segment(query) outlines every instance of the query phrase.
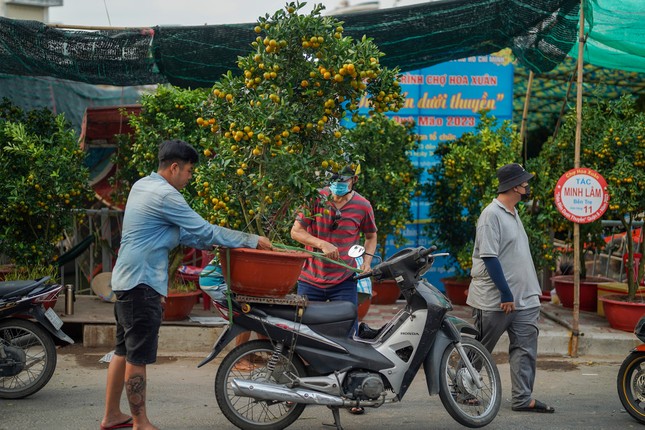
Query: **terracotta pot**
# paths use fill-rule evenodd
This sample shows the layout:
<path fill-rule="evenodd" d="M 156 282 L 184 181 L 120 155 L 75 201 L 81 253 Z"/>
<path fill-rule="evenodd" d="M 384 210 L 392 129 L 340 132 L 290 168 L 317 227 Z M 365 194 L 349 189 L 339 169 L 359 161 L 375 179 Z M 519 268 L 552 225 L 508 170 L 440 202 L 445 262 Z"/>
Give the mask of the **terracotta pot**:
<path fill-rule="evenodd" d="M 580 280 L 580 295 L 579 299 L 580 305 L 580 310 L 584 311 L 593 312 L 597 312 L 597 287 L 599 283 L 611 282 L 613 279 L 599 276 L 589 276 Z M 551 278 L 554 287 L 558 297 L 563 306 L 569 308 L 573 308 L 574 284 L 573 275 L 563 275 L 559 276 L 555 276 Z"/>
<path fill-rule="evenodd" d="M 401 292 L 395 280 L 383 280 L 379 281 L 372 281 L 372 288 L 374 296 L 372 298 L 372 304 L 379 305 L 385 305 L 394 304 L 399 297 Z"/>
<path fill-rule="evenodd" d="M 186 319 L 192 310 L 196 303 L 196 299 L 201 295 L 201 290 L 177 293 L 169 293 L 167 297 L 163 314 L 163 320 L 168 321 L 178 321 Z"/>
<path fill-rule="evenodd" d="M 467 291 L 470 284 L 470 277 L 447 277 L 441 279 L 441 281 L 445 287 L 446 295 L 449 299 L 453 305 L 466 305 L 467 295 Z"/>
<path fill-rule="evenodd" d="M 629 332 L 633 332 L 638 321 L 645 313 L 645 302 L 631 302 L 627 300 L 625 295 L 616 294 L 602 296 L 598 299 L 603 302 L 603 306 L 606 319 L 612 328 Z"/>
<path fill-rule="evenodd" d="M 230 288 L 235 294 L 264 297 L 282 297 L 290 292 L 296 284 L 303 265 L 306 259 L 312 257 L 308 254 L 301 252 L 289 252 L 268 251 L 246 248 L 233 248 L 229 249 L 221 249 L 219 254 L 224 278 L 228 280 L 227 252 L 231 255 L 230 268 L 231 274 L 230 279 L 231 283 Z"/>
<path fill-rule="evenodd" d="M 544 291 L 542 292 L 544 293 L 539 296 L 540 302 L 551 302 L 552 298 L 551 297 L 551 290 L 547 290 L 549 291 Z"/>
<path fill-rule="evenodd" d="M 358 321 L 362 321 L 365 316 L 366 316 L 368 312 L 373 299 L 373 297 L 367 297 L 366 299 L 359 303 L 357 311 L 358 315 Z"/>

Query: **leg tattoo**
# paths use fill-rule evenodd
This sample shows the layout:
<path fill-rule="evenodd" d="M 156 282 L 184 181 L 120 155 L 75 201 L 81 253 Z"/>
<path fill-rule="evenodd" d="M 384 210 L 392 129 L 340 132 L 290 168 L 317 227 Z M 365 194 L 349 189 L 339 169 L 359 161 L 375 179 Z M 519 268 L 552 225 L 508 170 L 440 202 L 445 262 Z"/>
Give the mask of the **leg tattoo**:
<path fill-rule="evenodd" d="M 140 415 L 145 407 L 145 401 L 146 383 L 145 376 L 141 375 L 132 375 L 126 382 L 126 391 L 131 411 L 133 415 Z"/>

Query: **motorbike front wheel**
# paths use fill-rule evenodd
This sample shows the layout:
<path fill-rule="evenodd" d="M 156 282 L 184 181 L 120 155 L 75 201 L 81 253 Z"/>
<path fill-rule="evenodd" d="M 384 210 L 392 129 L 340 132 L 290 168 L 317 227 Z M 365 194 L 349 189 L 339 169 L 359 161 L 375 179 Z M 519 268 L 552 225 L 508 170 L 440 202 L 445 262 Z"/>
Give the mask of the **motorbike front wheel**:
<path fill-rule="evenodd" d="M 54 339 L 42 327 L 31 321 L 19 319 L 13 319 L 0 322 L 0 398 L 7 399 L 16 399 L 26 397 L 42 389 L 48 382 L 54 373 L 57 361 Z"/>
<path fill-rule="evenodd" d="M 645 352 L 632 352 L 624 360 L 619 370 L 617 378 L 617 387 L 619 398 L 625 409 L 631 416 L 641 423 L 645 423 Z"/>
<path fill-rule="evenodd" d="M 440 365 L 440 399 L 448 412 L 458 423 L 471 428 L 476 428 L 486 426 L 497 416 L 501 403 L 501 383 L 498 370 L 490 353 L 480 342 L 468 337 L 462 337 L 461 343 L 466 355 L 476 372 L 481 382 L 481 388 L 477 387 L 462 357 L 454 345 L 445 350 Z"/>
<path fill-rule="evenodd" d="M 215 381 L 215 389 L 216 399 L 222 412 L 231 423 L 244 430 L 281 430 L 292 424 L 302 413 L 306 405 L 280 401 L 261 400 L 248 397 L 236 396 L 231 387 L 231 380 L 236 379 L 250 380 L 281 385 L 291 381 L 286 375 L 305 376 L 306 371 L 303 362 L 296 356 L 290 357 L 283 352 L 274 356 L 274 349 L 270 341 L 264 340 L 255 340 L 243 344 L 232 350 L 223 360 L 219 367 Z M 269 367 L 274 367 L 272 372 Z"/>

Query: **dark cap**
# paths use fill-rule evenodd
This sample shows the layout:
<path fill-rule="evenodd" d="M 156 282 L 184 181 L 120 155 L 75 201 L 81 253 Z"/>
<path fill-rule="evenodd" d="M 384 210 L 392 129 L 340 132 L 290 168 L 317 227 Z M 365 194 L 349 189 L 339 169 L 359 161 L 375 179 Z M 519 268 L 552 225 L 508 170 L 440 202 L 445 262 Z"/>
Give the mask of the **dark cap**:
<path fill-rule="evenodd" d="M 345 181 L 351 178 L 360 174 L 361 168 L 360 164 L 351 164 L 346 166 L 338 173 L 334 173 L 331 180 L 338 180 Z"/>
<path fill-rule="evenodd" d="M 497 171 L 497 175 L 499 182 L 498 193 L 503 193 L 516 186 L 518 186 L 534 177 L 534 175 L 528 172 L 520 165 L 516 163 L 512 163 L 500 167 Z"/>

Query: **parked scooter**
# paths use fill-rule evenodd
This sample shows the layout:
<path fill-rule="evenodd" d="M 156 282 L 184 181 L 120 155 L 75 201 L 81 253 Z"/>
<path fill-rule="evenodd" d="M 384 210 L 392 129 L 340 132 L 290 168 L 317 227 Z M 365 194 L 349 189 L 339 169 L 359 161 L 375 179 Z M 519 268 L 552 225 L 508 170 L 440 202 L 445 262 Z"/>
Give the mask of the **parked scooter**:
<path fill-rule="evenodd" d="M 215 381 L 215 394 L 220 409 L 230 422 L 242 429 L 284 429 L 298 419 L 307 405 L 325 405 L 331 409 L 337 429 L 341 429 L 339 408 L 376 407 L 402 400 L 419 369 L 423 364 L 429 395 L 438 394 L 448 413 L 462 425 L 474 428 L 488 425 L 497 416 L 501 400 L 501 385 L 498 370 L 489 352 L 475 339 L 461 334 L 477 335 L 477 330 L 467 322 L 446 314 L 452 309 L 450 302 L 433 286 L 421 277 L 433 264 L 435 247 L 427 249 L 421 247 L 402 250 L 387 260 L 376 265 L 370 273 L 362 274 L 356 278 L 372 276 L 377 280 L 396 279 L 407 305 L 384 326 L 376 330 L 361 324 L 358 335 L 351 336 L 356 317 L 356 307 L 350 302 L 306 302 L 302 296 L 287 296 L 284 300 L 235 296 L 231 302 L 233 324 L 222 333 L 209 356 L 200 363 L 200 367 L 214 359 L 236 336 L 245 331 L 252 331 L 265 335 L 269 340 L 255 340 L 238 346 L 225 356 L 219 367 Z M 215 301 L 217 308 L 228 319 L 228 303 Z"/>
<path fill-rule="evenodd" d="M 619 370 L 617 378 L 617 387 L 619 398 L 625 409 L 631 416 L 641 423 L 645 424 L 645 316 L 643 316 L 636 325 L 634 332 L 640 341 L 644 343 L 639 345 L 630 352 L 623 362 Z"/>
<path fill-rule="evenodd" d="M 51 334 L 70 344 L 74 341 L 61 330 L 63 322 L 51 308 L 45 310 L 44 303 L 55 299 L 63 286 L 56 284 L 48 284 L 49 276 L 36 280 L 27 280 L 0 282 L 0 399 L 14 399 L 23 398 L 35 393 L 46 385 L 54 373 L 57 361 L 55 343 Z"/>

